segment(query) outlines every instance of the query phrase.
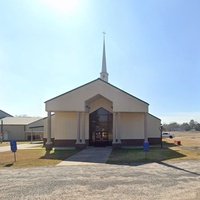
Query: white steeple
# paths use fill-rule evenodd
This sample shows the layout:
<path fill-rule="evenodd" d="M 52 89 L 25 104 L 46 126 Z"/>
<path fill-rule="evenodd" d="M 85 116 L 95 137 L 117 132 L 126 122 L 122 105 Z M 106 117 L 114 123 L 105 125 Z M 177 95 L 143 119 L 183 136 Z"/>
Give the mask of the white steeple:
<path fill-rule="evenodd" d="M 107 73 L 106 60 L 105 44 L 105 32 L 103 32 L 103 36 L 104 34 L 103 39 L 103 50 L 102 65 L 102 70 L 100 74 L 100 78 L 105 81 L 108 82 L 108 75 L 110 74 Z"/>

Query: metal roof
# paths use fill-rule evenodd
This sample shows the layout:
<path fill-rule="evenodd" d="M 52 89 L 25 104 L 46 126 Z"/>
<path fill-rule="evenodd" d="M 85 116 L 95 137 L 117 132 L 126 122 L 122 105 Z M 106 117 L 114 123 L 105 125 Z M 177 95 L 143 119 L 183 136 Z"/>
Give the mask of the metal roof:
<path fill-rule="evenodd" d="M 0 120 L 4 121 L 3 122 L 3 125 L 27 125 L 31 123 L 40 119 L 41 119 L 43 118 L 35 117 L 6 117 Z"/>
<path fill-rule="evenodd" d="M 0 110 L 0 119 L 3 118 L 7 117 L 11 117 L 13 116 L 9 114 L 2 110 Z"/>

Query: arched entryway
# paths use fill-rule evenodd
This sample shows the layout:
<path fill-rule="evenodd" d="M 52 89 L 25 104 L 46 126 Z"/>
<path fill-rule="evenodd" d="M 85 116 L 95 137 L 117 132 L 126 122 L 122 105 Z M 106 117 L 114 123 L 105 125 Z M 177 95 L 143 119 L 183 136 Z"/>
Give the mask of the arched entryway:
<path fill-rule="evenodd" d="M 89 145 L 96 146 L 103 146 L 112 145 L 112 134 L 113 118 L 113 114 L 105 109 L 103 108 L 99 108 L 99 109 L 93 112 L 89 115 Z"/>

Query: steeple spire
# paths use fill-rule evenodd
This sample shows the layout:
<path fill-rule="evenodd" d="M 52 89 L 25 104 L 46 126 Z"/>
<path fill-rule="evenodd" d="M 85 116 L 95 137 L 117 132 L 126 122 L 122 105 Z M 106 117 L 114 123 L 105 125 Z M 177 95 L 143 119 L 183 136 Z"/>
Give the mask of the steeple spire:
<path fill-rule="evenodd" d="M 103 32 L 103 50 L 102 65 L 102 70 L 100 74 L 100 78 L 105 81 L 108 82 L 108 76 L 106 64 L 106 59 L 105 44 L 105 32 Z"/>

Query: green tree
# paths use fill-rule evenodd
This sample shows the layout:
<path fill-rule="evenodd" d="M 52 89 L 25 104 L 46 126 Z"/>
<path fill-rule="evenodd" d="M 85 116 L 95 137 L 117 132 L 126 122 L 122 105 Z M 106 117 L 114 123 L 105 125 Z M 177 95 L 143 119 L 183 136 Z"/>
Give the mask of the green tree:
<path fill-rule="evenodd" d="M 192 119 L 191 121 L 190 119 L 189 126 L 190 124 L 190 129 L 195 129 L 195 126 L 196 122 Z"/>
<path fill-rule="evenodd" d="M 198 131 L 200 131 L 200 123 L 197 123 L 195 126 L 195 130 Z"/>
<path fill-rule="evenodd" d="M 167 130 L 170 131 L 175 131 L 179 129 L 180 125 L 178 123 L 174 122 L 169 124 L 168 123 Z"/>
<path fill-rule="evenodd" d="M 184 123 L 180 125 L 180 128 L 185 131 L 187 131 L 191 130 L 191 128 L 189 124 L 188 123 Z"/>

